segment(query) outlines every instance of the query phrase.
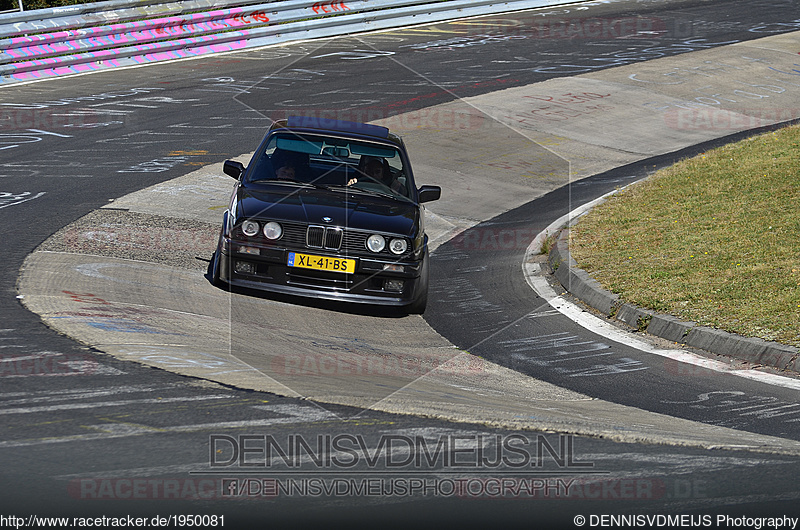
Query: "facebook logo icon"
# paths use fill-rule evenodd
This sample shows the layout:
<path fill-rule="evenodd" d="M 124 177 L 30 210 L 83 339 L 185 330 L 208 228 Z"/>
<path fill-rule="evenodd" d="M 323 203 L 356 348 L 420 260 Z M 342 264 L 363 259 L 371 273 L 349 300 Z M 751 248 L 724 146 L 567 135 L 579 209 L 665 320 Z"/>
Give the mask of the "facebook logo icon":
<path fill-rule="evenodd" d="M 237 479 L 222 479 L 222 490 L 221 492 L 222 496 L 237 496 L 239 493 L 239 487 Z"/>

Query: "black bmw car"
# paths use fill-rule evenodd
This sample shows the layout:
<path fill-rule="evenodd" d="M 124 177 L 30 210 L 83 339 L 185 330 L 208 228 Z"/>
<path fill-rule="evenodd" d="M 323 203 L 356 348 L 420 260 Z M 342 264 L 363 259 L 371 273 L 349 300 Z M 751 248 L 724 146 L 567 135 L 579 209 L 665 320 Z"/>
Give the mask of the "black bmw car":
<path fill-rule="evenodd" d="M 424 225 L 424 203 L 440 198 L 441 190 L 438 186 L 416 187 L 403 140 L 384 127 L 351 122 L 298 117 L 273 123 L 247 167 L 236 161 L 225 161 L 224 172 L 237 180 L 229 208 L 225 212 L 219 242 L 211 266 L 212 282 L 314 298 L 403 307 L 408 312 L 421 313 L 425 311 L 428 287 L 428 248 Z"/>

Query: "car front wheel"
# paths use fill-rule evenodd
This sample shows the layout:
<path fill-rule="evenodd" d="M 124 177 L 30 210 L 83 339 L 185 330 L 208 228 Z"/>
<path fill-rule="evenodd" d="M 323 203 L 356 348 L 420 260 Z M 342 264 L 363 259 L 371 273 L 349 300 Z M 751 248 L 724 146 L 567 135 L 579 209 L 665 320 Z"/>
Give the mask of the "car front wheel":
<path fill-rule="evenodd" d="M 427 248 L 424 257 L 424 261 L 419 280 L 419 284 L 417 289 L 419 293 L 417 297 L 411 304 L 406 307 L 406 311 L 410 314 L 423 314 L 426 309 L 428 298 L 428 281 L 429 273 L 428 268 L 429 258 Z"/>

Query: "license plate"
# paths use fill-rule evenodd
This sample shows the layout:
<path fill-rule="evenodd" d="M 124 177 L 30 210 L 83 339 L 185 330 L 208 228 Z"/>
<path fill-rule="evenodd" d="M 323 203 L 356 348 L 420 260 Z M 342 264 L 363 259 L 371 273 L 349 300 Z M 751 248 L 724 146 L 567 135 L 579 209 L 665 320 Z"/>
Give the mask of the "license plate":
<path fill-rule="evenodd" d="M 355 268 L 356 260 L 352 259 L 347 259 L 335 258 L 290 252 L 287 261 L 287 266 L 335 272 L 350 273 L 355 273 Z"/>

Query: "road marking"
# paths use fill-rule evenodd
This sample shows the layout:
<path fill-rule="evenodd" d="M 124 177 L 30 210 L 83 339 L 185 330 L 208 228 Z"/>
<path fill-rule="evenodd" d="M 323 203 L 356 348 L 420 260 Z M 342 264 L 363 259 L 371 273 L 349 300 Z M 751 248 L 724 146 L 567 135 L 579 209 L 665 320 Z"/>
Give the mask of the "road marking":
<path fill-rule="evenodd" d="M 56 390 L 41 392 L 26 392 L 0 393 L 0 400 L 4 400 L 10 398 L 24 398 L 3 402 L 4 407 L 10 404 L 23 404 L 56 401 L 93 398 L 124 393 L 147 393 L 159 390 L 159 387 L 151 385 L 125 385 L 121 386 L 116 386 L 92 388 L 80 389 Z M 161 386 L 160 389 L 166 389 L 175 388 L 174 386 Z"/>
<path fill-rule="evenodd" d="M 0 415 L 15 414 L 24 414 L 42 412 L 49 412 L 58 411 L 122 406 L 138 404 L 161 404 L 178 402 L 180 403 L 211 400 L 218 399 L 227 399 L 233 397 L 230 395 L 213 395 L 211 396 L 197 396 L 191 397 L 187 396 L 170 398 L 155 398 L 132 400 L 107 401 L 90 403 L 82 403 L 42 406 L 36 407 L 23 407 L 8 409 L 0 409 Z"/>
<path fill-rule="evenodd" d="M 0 192 L 0 209 L 20 204 L 43 196 L 47 192 L 40 192 L 32 197 L 31 192 L 24 192 L 16 195 L 8 192 Z"/>
<path fill-rule="evenodd" d="M 281 417 L 234 421 L 151 427 L 143 425 L 134 425 L 128 424 L 128 428 L 120 428 L 118 423 L 96 424 L 89 427 L 100 431 L 92 433 L 35 439 L 0 441 L 0 448 L 23 447 L 38 445 L 139 436 L 148 434 L 183 433 L 202 431 L 217 431 L 225 429 L 260 428 L 281 424 L 308 423 L 331 420 L 338 418 L 334 413 L 321 408 L 294 404 L 284 404 L 282 405 L 261 405 L 250 407 L 257 410 L 281 415 Z M 106 402 L 99 404 L 86 404 L 91 407 L 95 405 L 106 406 L 147 403 L 182 402 L 232 398 L 232 395 L 217 395 L 215 396 L 181 397 L 176 398 Z M 45 410 L 62 410 L 66 408 L 87 408 L 82 406 L 73 407 L 67 406 L 57 407 L 31 407 L 33 413 Z M 11 409 L 20 412 L 29 412 L 23 409 Z"/>
<path fill-rule="evenodd" d="M 0 336 L 0 341 L 8 341 L 0 344 L 0 378 L 47 377 L 75 376 L 86 375 L 108 375 L 113 376 L 125 374 L 123 371 L 104 364 L 98 361 L 98 357 L 89 353 L 66 353 L 47 351 L 32 351 L 25 336 Z M 13 333 L 14 329 L 0 330 L 0 334 Z M 14 355 L 9 353 L 13 348 L 18 355 Z"/>

